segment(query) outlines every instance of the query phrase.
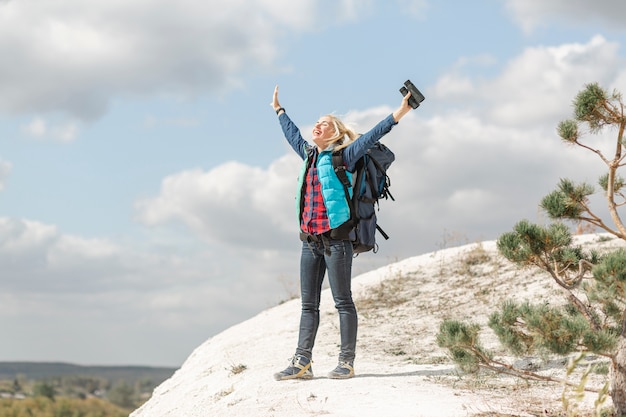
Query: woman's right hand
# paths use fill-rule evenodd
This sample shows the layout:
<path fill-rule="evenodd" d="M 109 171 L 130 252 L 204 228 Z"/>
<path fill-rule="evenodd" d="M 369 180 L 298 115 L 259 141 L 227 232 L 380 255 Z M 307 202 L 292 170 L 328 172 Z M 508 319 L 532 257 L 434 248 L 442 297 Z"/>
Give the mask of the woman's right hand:
<path fill-rule="evenodd" d="M 273 95 L 273 100 L 271 104 L 270 104 L 274 109 L 277 113 L 280 108 L 281 110 L 281 106 L 278 99 L 278 85 L 276 85 Z"/>

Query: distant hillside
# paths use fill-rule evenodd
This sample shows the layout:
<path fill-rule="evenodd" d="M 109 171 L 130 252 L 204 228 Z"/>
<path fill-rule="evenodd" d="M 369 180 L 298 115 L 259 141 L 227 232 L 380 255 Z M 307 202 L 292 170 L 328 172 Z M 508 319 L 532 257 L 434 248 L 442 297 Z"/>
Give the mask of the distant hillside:
<path fill-rule="evenodd" d="M 155 381 L 163 381 L 170 377 L 176 370 L 176 368 L 137 366 L 85 366 L 67 363 L 43 362 L 0 362 L 0 380 L 11 380 L 17 377 L 24 378 L 28 380 L 43 380 L 56 377 L 71 376 L 87 376 L 103 378 L 112 381 L 123 380 L 129 383 L 139 380 L 149 379 Z"/>

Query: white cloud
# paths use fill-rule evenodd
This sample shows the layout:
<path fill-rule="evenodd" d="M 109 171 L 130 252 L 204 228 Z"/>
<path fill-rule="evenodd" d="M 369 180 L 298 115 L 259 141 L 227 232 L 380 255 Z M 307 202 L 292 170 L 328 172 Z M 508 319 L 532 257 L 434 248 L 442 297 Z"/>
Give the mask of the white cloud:
<path fill-rule="evenodd" d="M 8 254 L 16 256 L 37 250 L 55 239 L 58 230 L 53 226 L 45 225 L 38 222 L 23 220 L 22 221 L 6 218 L 0 218 L 0 248 L 3 254 Z"/>
<path fill-rule="evenodd" d="M 620 1 L 610 0 L 599 0 L 591 2 L 586 0 L 507 0 L 507 6 L 513 14 L 515 18 L 526 32 L 532 32 L 536 27 L 548 23 L 547 20 L 568 21 L 574 24 L 594 22 L 624 29 L 625 25 L 623 17 L 626 13 L 626 4 Z"/>
<path fill-rule="evenodd" d="M 545 124 L 570 114 L 569 104 L 577 92 L 590 82 L 598 82 L 611 88 L 616 79 L 616 73 L 623 60 L 618 54 L 619 44 L 607 41 L 603 36 L 596 36 L 584 44 L 574 43 L 550 47 L 540 46 L 527 49 L 504 66 L 504 70 L 494 79 L 475 79 L 463 72 L 464 65 L 459 65 L 439 79 L 434 90 L 437 99 L 455 102 L 464 107 L 487 112 L 495 123 L 520 127 L 531 125 Z"/>
<path fill-rule="evenodd" d="M 77 122 L 66 122 L 62 124 L 50 126 L 50 125 L 47 121 L 40 117 L 34 117 L 30 123 L 22 127 L 22 131 L 27 135 L 32 137 L 67 143 L 76 139 L 80 130 Z"/>
<path fill-rule="evenodd" d="M 267 242 L 269 236 L 273 236 L 271 246 L 283 240 L 278 237 L 293 230 L 293 225 L 297 223 L 295 210 L 294 195 L 299 162 L 295 154 L 280 158 L 266 170 L 234 162 L 223 164 L 207 172 L 197 169 L 174 174 L 164 179 L 159 196 L 138 201 L 136 205 L 140 220 L 147 224 L 152 225 L 175 221 L 180 221 L 208 241 L 227 243 L 235 245 L 254 246 Z"/>
<path fill-rule="evenodd" d="M 79 127 L 77 123 L 69 122 L 62 125 L 55 127 L 52 131 L 52 138 L 59 141 L 67 143 L 72 141 L 76 139 L 78 135 L 79 131 Z"/>
<path fill-rule="evenodd" d="M 364 14 L 370 14 L 373 10 L 374 0 L 345 0 L 336 3 L 337 16 L 338 20 L 356 20 Z"/>
<path fill-rule="evenodd" d="M 501 76 L 494 81 L 491 93 L 495 94 L 492 107 L 493 116 L 504 123 L 534 123 L 552 119 L 566 110 L 569 114 L 570 108 L 564 108 L 562 103 L 570 103 L 574 96 L 585 84 L 593 82 L 607 83 L 613 79 L 619 60 L 617 53 L 618 44 L 606 41 L 602 36 L 596 36 L 586 44 L 567 44 L 555 47 L 539 47 L 527 49 L 524 53 L 509 63 Z M 594 61 L 597 65 L 588 65 Z"/>
<path fill-rule="evenodd" d="M 331 24 L 338 19 L 355 18 L 365 6 L 349 0 L 337 2 L 255 0 L 251 1 L 203 2 L 184 0 L 173 3 L 163 0 L 113 1 L 85 3 L 79 0 L 63 0 L 54 2 L 18 1 L 0 3 L 0 55 L 12 57 L 0 63 L 0 110 L 10 112 L 65 112 L 84 121 L 101 116 L 114 96 L 167 94 L 187 98 L 240 85 L 242 74 L 270 69 L 278 54 L 275 42 L 288 27 L 292 32 L 319 29 L 320 23 Z"/>
<path fill-rule="evenodd" d="M 47 126 L 45 121 L 41 118 L 37 117 L 32 120 L 29 124 L 23 127 L 23 131 L 27 134 L 34 137 L 43 137 L 47 132 Z"/>
<path fill-rule="evenodd" d="M 419 19 L 425 19 L 426 15 L 429 8 L 429 2 L 426 0 L 400 0 L 399 2 L 401 7 L 402 7 L 409 13 L 413 16 Z"/>
<path fill-rule="evenodd" d="M 0 160 L 0 191 L 4 190 L 6 185 L 7 180 L 10 175 L 12 169 L 12 165 L 9 161 L 5 161 L 1 159 Z"/>
<path fill-rule="evenodd" d="M 91 239 L 62 233 L 57 227 L 39 222 L 0 217 L 0 317 L 10 317 L 6 332 L 19 335 L 3 346 L 5 354 L 14 357 L 37 357 L 55 352 L 68 356 L 55 358 L 80 362 L 92 361 L 91 354 L 118 334 L 123 334 L 125 342 L 114 356 L 123 357 L 135 364 L 172 363 L 174 353 L 181 362 L 195 346 L 207 336 L 240 321 L 280 300 L 281 290 L 278 273 L 285 264 L 275 265 L 276 255 L 267 257 L 267 251 L 260 247 L 249 250 L 242 248 L 231 249 L 197 243 L 177 246 L 181 241 L 169 242 L 167 249 L 154 241 L 138 245 L 133 242 L 120 243 L 102 239 Z M 168 348 L 166 353 L 154 348 L 154 342 L 166 330 L 177 342 Z M 48 337 L 46 352 L 38 352 L 38 337 Z M 289 268 L 295 270 L 296 266 L 287 261 Z M 64 345 L 70 338 L 73 343 Z M 76 339 L 78 332 L 83 337 Z"/>

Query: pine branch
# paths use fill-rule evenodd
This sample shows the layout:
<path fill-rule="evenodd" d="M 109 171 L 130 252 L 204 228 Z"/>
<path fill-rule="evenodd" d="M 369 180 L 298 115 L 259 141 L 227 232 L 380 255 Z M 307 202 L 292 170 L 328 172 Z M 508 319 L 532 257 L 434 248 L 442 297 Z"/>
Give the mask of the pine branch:
<path fill-rule="evenodd" d="M 610 162 L 603 154 L 600 150 L 592 148 L 582 143 L 577 139 L 572 142 L 577 145 L 590 151 L 597 154 L 602 160 L 607 166 Z"/>
<path fill-rule="evenodd" d="M 573 264 L 569 263 L 559 270 L 556 260 L 554 262 L 554 269 L 561 282 L 569 289 L 573 289 L 577 287 L 584 278 L 584 274 L 591 269 L 594 265 L 590 262 L 583 259 L 580 259 L 578 263 L 578 271 L 574 277 L 570 278 L 567 272 Z"/>
<path fill-rule="evenodd" d="M 493 371 L 499 373 L 501 373 L 517 377 L 527 380 L 531 380 L 547 382 L 557 382 L 572 387 L 578 387 L 579 384 L 571 382 L 566 379 L 542 375 L 534 372 L 516 368 L 509 364 L 489 358 L 478 351 L 469 347 L 470 350 L 480 359 L 479 366 Z M 590 388 L 585 386 L 583 390 L 590 392 L 598 393 L 600 390 L 596 388 Z"/>

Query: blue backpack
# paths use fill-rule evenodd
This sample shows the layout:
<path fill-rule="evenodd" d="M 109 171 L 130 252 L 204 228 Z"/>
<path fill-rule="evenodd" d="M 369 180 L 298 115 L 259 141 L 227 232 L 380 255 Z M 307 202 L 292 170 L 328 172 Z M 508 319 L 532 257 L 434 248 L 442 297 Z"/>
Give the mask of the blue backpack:
<path fill-rule="evenodd" d="M 389 190 L 391 183 L 387 170 L 395 159 L 393 152 L 380 142 L 376 142 L 363 157 L 357 161 L 353 175 L 353 183 L 348 179 L 341 150 L 334 152 L 332 158 L 334 170 L 344 187 L 346 198 L 350 203 L 351 219 L 353 228 L 349 235 L 353 245 L 353 251 L 355 255 L 372 250 L 375 254 L 379 250 L 376 241 L 376 229 L 386 241 L 389 237 L 378 224 L 376 212 L 379 208 L 379 200 L 389 198 L 395 201 Z M 349 191 L 352 187 L 352 199 Z"/>

